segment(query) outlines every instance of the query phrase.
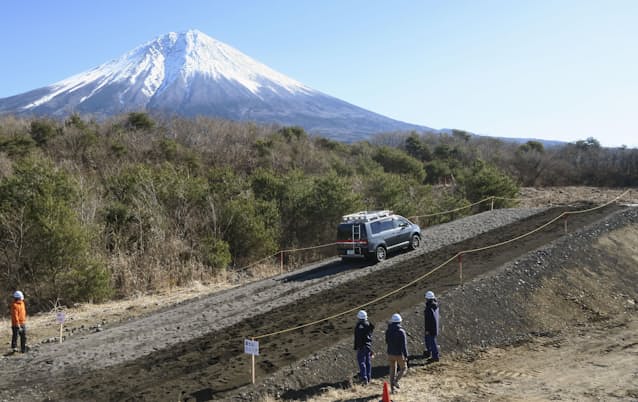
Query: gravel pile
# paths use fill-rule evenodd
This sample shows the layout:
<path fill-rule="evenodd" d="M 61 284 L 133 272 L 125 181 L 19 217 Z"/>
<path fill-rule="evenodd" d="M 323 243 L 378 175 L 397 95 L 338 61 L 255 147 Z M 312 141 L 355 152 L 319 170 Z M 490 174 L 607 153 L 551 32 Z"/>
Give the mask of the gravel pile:
<path fill-rule="evenodd" d="M 430 227 L 423 230 L 424 248 L 418 252 L 426 253 L 447 245 L 453 244 L 523 219 L 545 210 L 547 208 L 518 208 L 514 209 L 501 209 L 483 212 L 478 214 L 461 218 L 449 223 Z"/>

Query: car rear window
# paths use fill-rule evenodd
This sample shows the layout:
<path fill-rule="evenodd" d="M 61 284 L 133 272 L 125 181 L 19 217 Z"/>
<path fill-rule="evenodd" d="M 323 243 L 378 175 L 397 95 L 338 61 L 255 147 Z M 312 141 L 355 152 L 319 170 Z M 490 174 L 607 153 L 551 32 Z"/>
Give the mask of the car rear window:
<path fill-rule="evenodd" d="M 352 229 L 353 224 L 349 223 L 345 224 L 341 224 L 338 226 L 337 241 L 353 240 L 352 237 L 353 227 Z M 366 232 L 365 225 L 360 224 L 360 238 L 366 238 Z"/>

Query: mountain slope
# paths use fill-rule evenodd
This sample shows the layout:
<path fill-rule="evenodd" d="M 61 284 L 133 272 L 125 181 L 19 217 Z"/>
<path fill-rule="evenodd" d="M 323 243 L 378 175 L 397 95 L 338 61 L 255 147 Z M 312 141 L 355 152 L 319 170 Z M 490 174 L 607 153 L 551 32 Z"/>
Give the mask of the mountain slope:
<path fill-rule="evenodd" d="M 196 30 L 180 33 L 169 33 L 138 47 L 118 58 L 90 70 L 45 87 L 0 100 L 0 114 L 64 116 L 74 112 L 102 117 L 139 110 L 187 116 L 204 115 L 229 119 L 303 126 L 306 130 L 345 140 L 357 140 L 377 132 L 401 130 L 431 130 L 426 127 L 400 122 L 369 111 L 317 91 L 279 73 L 236 50 Z"/>

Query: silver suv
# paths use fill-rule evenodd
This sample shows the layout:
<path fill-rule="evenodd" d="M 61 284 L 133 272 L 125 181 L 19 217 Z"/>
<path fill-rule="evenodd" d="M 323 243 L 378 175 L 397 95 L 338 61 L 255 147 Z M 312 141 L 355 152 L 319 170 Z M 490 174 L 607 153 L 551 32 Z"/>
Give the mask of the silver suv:
<path fill-rule="evenodd" d="M 385 260 L 389 251 L 402 248 L 417 249 L 421 244 L 421 231 L 420 227 L 401 216 L 394 214 L 388 210 L 381 211 L 363 211 L 343 216 L 337 232 L 337 247 L 339 256 L 343 259 L 369 258 L 378 262 Z"/>

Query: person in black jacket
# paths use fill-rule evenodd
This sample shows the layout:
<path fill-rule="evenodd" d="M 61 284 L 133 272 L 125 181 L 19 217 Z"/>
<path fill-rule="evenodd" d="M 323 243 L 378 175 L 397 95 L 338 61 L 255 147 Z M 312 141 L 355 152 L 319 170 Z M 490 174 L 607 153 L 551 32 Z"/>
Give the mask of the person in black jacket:
<path fill-rule="evenodd" d="M 357 313 L 358 321 L 354 329 L 354 348 L 357 352 L 357 359 L 360 378 L 363 384 L 368 384 L 371 379 L 372 369 L 371 365 L 372 351 L 372 334 L 375 326 L 369 321 L 366 311 L 362 310 Z"/>
<path fill-rule="evenodd" d="M 426 349 L 424 353 L 424 357 L 429 358 L 430 362 L 439 362 L 439 353 L 436 339 L 439 333 L 439 308 L 434 293 L 431 291 L 427 291 L 425 295 L 426 301 L 424 312 L 424 341 Z"/>
<path fill-rule="evenodd" d="M 399 381 L 403 375 L 407 372 L 408 353 L 407 346 L 407 334 L 401 325 L 402 317 L 396 312 L 392 317 L 385 334 L 390 375 L 391 391 L 393 394 L 400 388 Z"/>

